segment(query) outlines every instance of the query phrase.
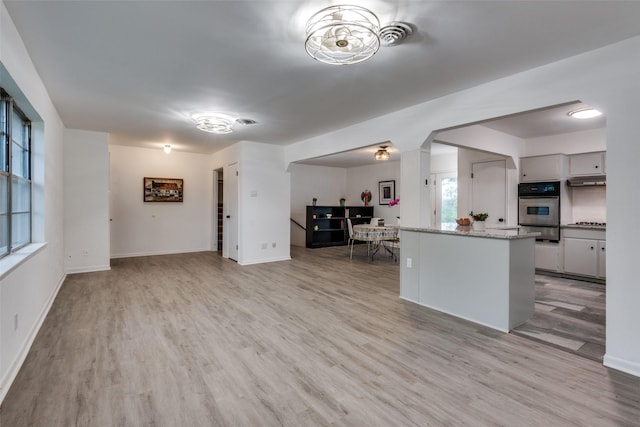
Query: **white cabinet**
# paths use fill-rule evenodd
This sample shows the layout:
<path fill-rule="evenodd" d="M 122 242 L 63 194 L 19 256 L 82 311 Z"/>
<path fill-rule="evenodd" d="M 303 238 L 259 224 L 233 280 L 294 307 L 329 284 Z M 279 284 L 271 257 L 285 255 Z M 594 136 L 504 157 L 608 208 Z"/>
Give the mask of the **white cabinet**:
<path fill-rule="evenodd" d="M 586 239 L 564 238 L 564 272 L 569 273 L 595 277 L 598 275 L 598 243 L 596 240 Z"/>
<path fill-rule="evenodd" d="M 562 180 L 566 178 L 567 160 L 567 156 L 559 154 L 520 158 L 520 182 L 552 181 Z"/>
<path fill-rule="evenodd" d="M 563 231 L 563 236 L 562 240 L 564 248 L 563 252 L 564 258 L 564 273 L 592 277 L 600 279 L 606 279 L 606 230 L 580 229 L 565 228 Z"/>
<path fill-rule="evenodd" d="M 602 278 L 606 278 L 606 241 L 598 241 L 598 277 Z"/>
<path fill-rule="evenodd" d="M 595 152 L 591 153 L 576 154 L 569 156 L 569 175 L 572 176 L 597 175 L 603 175 L 606 173 L 605 166 L 605 152 Z"/>
<path fill-rule="evenodd" d="M 535 268 L 538 269 L 556 272 L 560 271 L 560 248 L 558 243 L 544 242 L 536 242 L 535 247 Z"/>

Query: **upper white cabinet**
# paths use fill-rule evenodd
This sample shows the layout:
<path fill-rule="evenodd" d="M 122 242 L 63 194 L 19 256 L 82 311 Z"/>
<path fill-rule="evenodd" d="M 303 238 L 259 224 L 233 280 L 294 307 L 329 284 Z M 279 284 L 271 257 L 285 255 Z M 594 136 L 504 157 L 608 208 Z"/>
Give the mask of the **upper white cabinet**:
<path fill-rule="evenodd" d="M 520 159 L 520 182 L 553 181 L 562 180 L 566 178 L 567 160 L 567 155 L 559 154 L 541 156 L 525 157 Z"/>
<path fill-rule="evenodd" d="M 595 152 L 591 153 L 575 154 L 569 156 L 569 175 L 572 176 L 595 175 L 602 175 L 606 173 L 605 166 L 605 152 Z"/>

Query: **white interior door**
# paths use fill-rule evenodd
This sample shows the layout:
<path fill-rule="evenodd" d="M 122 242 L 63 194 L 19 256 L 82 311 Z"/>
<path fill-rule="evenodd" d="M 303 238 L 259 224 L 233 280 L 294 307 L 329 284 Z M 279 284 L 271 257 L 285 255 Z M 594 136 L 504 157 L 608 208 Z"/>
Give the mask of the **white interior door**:
<path fill-rule="evenodd" d="M 506 216 L 506 195 L 507 179 L 506 160 L 497 160 L 499 161 L 481 162 L 472 164 L 472 200 L 471 207 L 472 211 L 476 213 L 485 212 L 489 214 L 486 224 L 504 224 Z"/>
<path fill-rule="evenodd" d="M 224 183 L 225 185 L 224 196 L 226 197 L 225 210 L 225 231 L 224 229 L 225 245 L 229 258 L 238 262 L 238 251 L 239 253 L 238 243 L 238 164 L 234 163 L 229 166 L 229 173 L 225 175 Z"/>

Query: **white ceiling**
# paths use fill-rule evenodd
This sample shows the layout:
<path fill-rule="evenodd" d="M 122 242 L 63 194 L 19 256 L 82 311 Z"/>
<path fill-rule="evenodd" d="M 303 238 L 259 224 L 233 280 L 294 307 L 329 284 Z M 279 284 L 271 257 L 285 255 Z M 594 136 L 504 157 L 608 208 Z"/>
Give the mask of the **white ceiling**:
<path fill-rule="evenodd" d="M 69 1 L 4 1 L 66 127 L 111 133 L 112 143 L 160 148 L 168 142 L 176 150 L 211 153 L 240 140 L 286 145 L 494 79 L 610 44 L 640 34 L 640 1 L 443 1 L 393 0 L 347 1 L 365 6 L 378 14 L 383 25 L 393 21 L 408 21 L 418 30 L 404 45 L 382 48 L 371 60 L 352 66 L 330 66 L 308 58 L 304 48 L 304 25 L 311 14 L 331 3 L 327 1 L 260 0 L 200 1 L 123 1 L 101 0 Z M 188 116 L 200 111 L 219 111 L 258 121 L 256 125 L 239 127 L 230 135 L 213 135 L 196 130 Z"/>

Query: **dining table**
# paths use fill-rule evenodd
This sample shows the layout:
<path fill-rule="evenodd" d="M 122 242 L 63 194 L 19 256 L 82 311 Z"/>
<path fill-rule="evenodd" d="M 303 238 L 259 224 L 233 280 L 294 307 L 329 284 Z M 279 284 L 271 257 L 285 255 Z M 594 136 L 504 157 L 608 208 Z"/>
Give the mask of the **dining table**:
<path fill-rule="evenodd" d="M 381 246 L 392 256 L 395 257 L 395 254 L 382 243 L 385 241 L 394 242 L 398 242 L 399 226 L 391 225 L 358 224 L 353 226 L 354 240 L 367 241 L 367 254 L 371 257 L 371 261 L 373 261 Z"/>

